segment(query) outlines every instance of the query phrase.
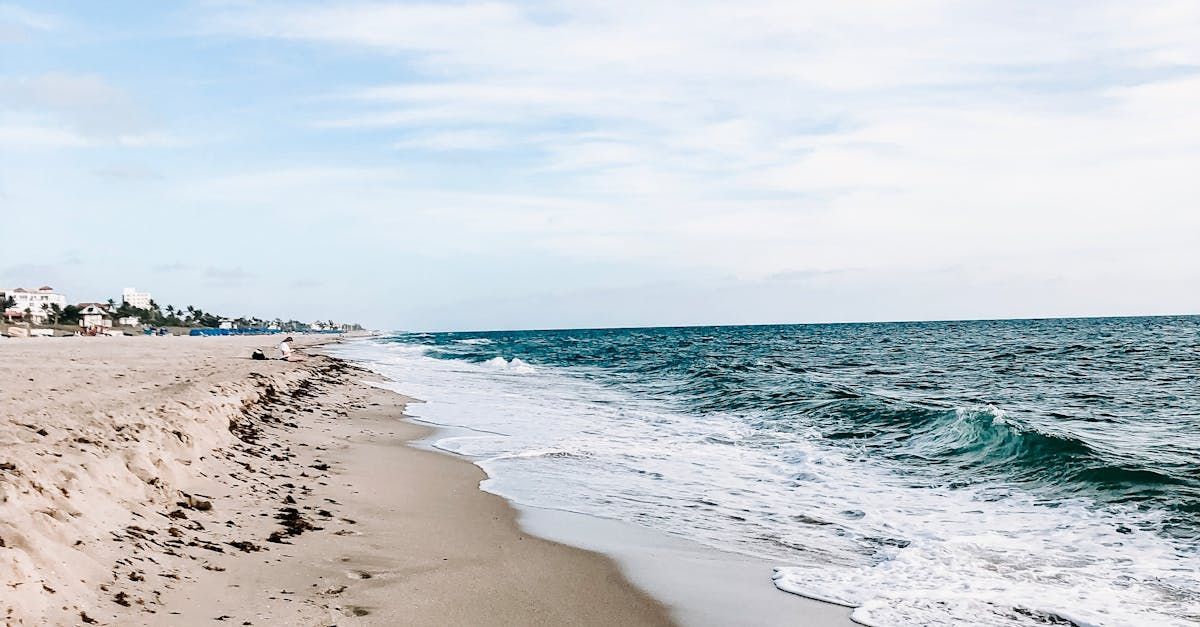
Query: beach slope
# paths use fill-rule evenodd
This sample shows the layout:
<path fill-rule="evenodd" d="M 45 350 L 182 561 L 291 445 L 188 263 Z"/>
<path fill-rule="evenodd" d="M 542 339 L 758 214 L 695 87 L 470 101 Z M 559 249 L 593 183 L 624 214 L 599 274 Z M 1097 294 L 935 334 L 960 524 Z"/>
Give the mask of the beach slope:
<path fill-rule="evenodd" d="M 483 473 L 469 462 L 404 446 L 425 429 L 400 420 L 406 398 L 362 384 L 370 376 L 344 363 L 313 354 L 303 363 L 251 361 L 248 353 L 271 342 L 264 338 L 137 337 L 10 340 L 0 344 L 0 610 L 8 624 L 292 624 L 670 624 L 668 610 L 627 582 L 608 557 L 525 535 L 505 501 L 476 489 Z"/>

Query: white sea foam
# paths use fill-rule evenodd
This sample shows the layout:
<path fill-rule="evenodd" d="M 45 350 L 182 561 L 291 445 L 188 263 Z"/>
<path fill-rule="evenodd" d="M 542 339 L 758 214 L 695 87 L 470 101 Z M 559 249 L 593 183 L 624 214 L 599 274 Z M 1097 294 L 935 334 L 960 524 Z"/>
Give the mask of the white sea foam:
<path fill-rule="evenodd" d="M 517 357 L 507 361 L 504 357 L 496 356 L 482 363 L 483 366 L 491 370 L 497 371 L 501 371 L 518 374 L 531 374 L 537 371 L 532 366 Z"/>
<path fill-rule="evenodd" d="M 443 438 L 437 447 L 474 458 L 489 476 L 482 488 L 522 503 L 578 511 L 640 524 L 729 550 L 771 558 L 779 562 L 775 583 L 781 590 L 855 606 L 854 619 L 870 625 L 1044 624 L 1053 615 L 1084 625 L 1183 625 L 1200 613 L 1200 591 L 1194 564 L 1166 539 L 1128 523 L 1134 512 L 1102 511 L 1085 502 L 1058 502 L 1052 508 L 1016 491 L 1004 497 L 967 488 L 919 489 L 895 469 L 854 460 L 805 433 L 764 432 L 729 416 L 680 414 L 579 377 L 499 357 L 480 363 L 427 357 L 425 347 L 363 342 L 335 349 L 398 382 L 397 390 L 426 401 L 408 411 L 431 422 L 493 432 Z"/>

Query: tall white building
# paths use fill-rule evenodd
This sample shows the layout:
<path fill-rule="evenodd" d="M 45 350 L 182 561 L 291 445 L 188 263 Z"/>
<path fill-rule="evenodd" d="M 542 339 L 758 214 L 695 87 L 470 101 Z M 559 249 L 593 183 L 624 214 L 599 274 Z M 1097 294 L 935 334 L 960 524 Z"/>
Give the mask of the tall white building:
<path fill-rule="evenodd" d="M 138 292 L 135 288 L 129 287 L 122 290 L 122 301 L 130 306 L 142 309 L 150 309 L 152 297 L 150 293 L 146 292 Z"/>
<path fill-rule="evenodd" d="M 28 315 L 34 323 L 42 324 L 49 318 L 51 308 L 56 304 L 61 309 L 66 307 L 66 296 L 56 293 L 50 286 L 44 286 L 35 290 L 20 288 L 5 290 L 0 290 L 0 302 L 4 302 L 10 298 L 15 301 L 14 305 L 4 311 L 5 316 Z"/>

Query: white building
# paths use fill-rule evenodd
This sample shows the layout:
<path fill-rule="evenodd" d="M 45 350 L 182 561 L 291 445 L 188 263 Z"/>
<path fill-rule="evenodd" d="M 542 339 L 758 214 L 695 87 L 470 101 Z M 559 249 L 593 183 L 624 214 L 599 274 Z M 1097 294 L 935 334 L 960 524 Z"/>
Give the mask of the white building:
<path fill-rule="evenodd" d="M 66 296 L 56 293 L 50 286 L 44 286 L 35 290 L 29 290 L 22 288 L 7 290 L 0 290 L 0 303 L 11 298 L 16 303 L 4 311 L 5 317 L 11 318 L 27 314 L 33 322 L 40 324 L 47 322 L 54 304 L 61 310 L 66 307 Z"/>
<path fill-rule="evenodd" d="M 118 319 L 118 324 L 122 326 L 126 326 L 133 327 L 139 326 L 141 322 L 139 318 L 135 316 L 126 316 Z"/>
<path fill-rule="evenodd" d="M 80 308 L 80 326 L 86 329 L 98 329 L 111 328 L 112 324 L 111 316 L 103 304 L 97 303 L 81 303 L 77 306 Z"/>
<path fill-rule="evenodd" d="M 229 329 L 234 329 L 239 328 L 235 320 L 226 318 L 227 319 L 221 319 L 219 323 L 219 328 L 228 330 Z"/>
<path fill-rule="evenodd" d="M 135 288 L 129 287 L 122 290 L 122 302 L 134 307 L 141 309 L 150 309 L 152 297 L 150 293 L 146 292 L 138 292 Z"/>

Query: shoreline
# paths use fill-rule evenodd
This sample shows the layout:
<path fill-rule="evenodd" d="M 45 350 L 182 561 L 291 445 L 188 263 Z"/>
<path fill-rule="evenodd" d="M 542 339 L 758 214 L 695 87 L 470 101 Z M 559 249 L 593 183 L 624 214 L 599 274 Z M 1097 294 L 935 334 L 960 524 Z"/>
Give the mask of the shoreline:
<path fill-rule="evenodd" d="M 241 608 L 262 602 L 262 590 L 272 585 L 278 588 L 267 623 L 299 624 L 304 618 L 283 590 L 302 596 L 305 585 L 318 591 L 300 602 L 313 601 L 337 624 L 564 624 L 671 624 L 664 607 L 625 581 L 605 556 L 526 535 L 517 524 L 517 514 L 504 499 L 476 490 L 483 471 L 458 459 L 410 447 L 409 442 L 428 436 L 428 429 L 405 419 L 401 412 L 413 400 L 393 392 L 351 382 L 368 406 L 326 424 L 328 437 L 338 444 L 327 446 L 320 457 L 341 485 L 318 486 L 312 494 L 326 501 L 334 499 L 355 522 L 329 535 L 315 532 L 298 539 L 285 572 L 250 564 L 235 564 L 214 581 L 179 596 L 178 604 L 216 608 L 230 604 Z M 211 619 L 203 616 L 172 624 L 208 624 Z M 254 584 L 231 592 L 230 580 Z"/>
<path fill-rule="evenodd" d="M 850 618 L 853 608 L 780 590 L 773 585 L 774 568 L 783 564 L 762 558 L 725 551 L 671 534 L 621 521 L 578 512 L 527 505 L 480 485 L 480 491 L 501 499 L 517 512 L 517 521 L 521 529 L 540 538 L 607 556 L 617 564 L 625 578 L 669 608 L 672 618 L 678 623 L 693 627 L 714 627 L 733 624 L 752 626 L 785 625 L 817 627 L 853 627 L 858 624 Z M 408 441 L 410 447 L 469 463 L 480 470 L 482 477 L 491 478 L 476 462 L 480 459 L 438 446 L 438 440 L 481 433 L 473 428 L 430 422 L 406 412 L 403 421 L 426 430 L 426 435 Z M 401 382 L 389 381 L 377 384 L 399 395 Z M 385 380 L 384 374 L 371 373 Z"/>
<path fill-rule="evenodd" d="M 8 590 L 0 603 L 7 624 L 295 624 L 673 624 L 667 608 L 628 582 L 609 557 L 526 534 L 517 523 L 517 512 L 502 498 L 478 490 L 483 471 L 467 461 L 407 446 L 426 429 L 401 418 L 406 398 L 362 384 L 366 372 L 333 357 L 311 356 L 302 364 L 247 359 L 262 338 L 138 338 L 23 340 L 0 344 L 5 410 L 1 417 L 0 490 L 5 508 L 0 518 L 0 581 Z"/>

